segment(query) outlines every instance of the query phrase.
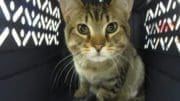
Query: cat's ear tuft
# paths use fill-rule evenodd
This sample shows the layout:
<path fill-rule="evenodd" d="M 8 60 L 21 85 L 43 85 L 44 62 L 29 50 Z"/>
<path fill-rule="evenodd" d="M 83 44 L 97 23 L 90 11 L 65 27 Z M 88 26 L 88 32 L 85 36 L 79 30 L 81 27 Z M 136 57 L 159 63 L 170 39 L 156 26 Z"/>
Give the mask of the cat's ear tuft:
<path fill-rule="evenodd" d="M 60 6 L 62 14 L 65 20 L 66 20 L 66 17 L 69 16 L 75 12 L 76 12 L 83 7 L 83 4 L 81 0 L 60 0 Z"/>
<path fill-rule="evenodd" d="M 134 4 L 134 0 L 111 0 L 111 1 L 110 5 L 114 7 L 122 9 L 122 8 L 126 10 L 126 12 L 130 15 L 131 12 Z"/>
<path fill-rule="evenodd" d="M 134 4 L 134 0 L 126 0 L 128 3 L 129 8 L 128 6 L 129 13 L 130 12 L 131 12 L 133 8 Z"/>

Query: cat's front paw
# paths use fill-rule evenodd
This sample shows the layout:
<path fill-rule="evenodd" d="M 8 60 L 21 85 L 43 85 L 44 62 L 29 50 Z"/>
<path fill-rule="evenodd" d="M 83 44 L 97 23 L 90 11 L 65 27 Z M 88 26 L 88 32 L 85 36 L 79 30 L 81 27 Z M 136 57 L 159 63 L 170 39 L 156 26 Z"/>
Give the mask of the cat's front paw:
<path fill-rule="evenodd" d="M 145 97 L 143 96 L 139 96 L 141 97 L 136 97 L 130 100 L 131 101 L 145 101 Z"/>
<path fill-rule="evenodd" d="M 97 101 L 96 96 L 96 95 L 90 92 L 83 98 L 74 98 L 73 101 Z"/>
<path fill-rule="evenodd" d="M 78 99 L 82 99 L 86 97 L 88 95 L 88 91 L 84 89 L 79 89 L 75 92 L 74 97 Z"/>
<path fill-rule="evenodd" d="M 114 99 L 116 96 L 116 94 L 112 92 L 110 92 L 104 89 L 100 89 L 97 93 L 96 95 L 98 100 L 98 101 L 107 101 L 108 98 L 108 101 L 115 101 L 110 99 Z M 105 99 L 106 99 L 107 100 L 105 100 Z"/>

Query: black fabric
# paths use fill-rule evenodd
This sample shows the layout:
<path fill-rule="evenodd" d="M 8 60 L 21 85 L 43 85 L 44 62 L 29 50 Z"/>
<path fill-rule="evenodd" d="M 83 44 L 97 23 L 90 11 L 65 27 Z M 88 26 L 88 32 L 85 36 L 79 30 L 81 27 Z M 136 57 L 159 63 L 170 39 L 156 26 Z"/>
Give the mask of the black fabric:
<path fill-rule="evenodd" d="M 146 81 L 147 97 L 147 101 L 179 101 L 180 99 L 179 93 L 180 87 L 180 67 L 179 69 L 180 64 L 179 59 L 180 61 L 180 57 L 176 56 L 171 56 L 156 54 L 152 52 L 144 52 L 143 54 L 143 58 L 146 64 L 147 73 L 146 74 Z"/>
<path fill-rule="evenodd" d="M 43 65 L 37 66 L 36 65 L 34 69 L 25 71 L 8 78 L 1 80 L 0 81 L 0 100 L 3 101 L 48 101 L 49 97 L 49 84 L 50 76 L 54 62 L 48 62 L 49 65 L 45 64 Z"/>
<path fill-rule="evenodd" d="M 132 30 L 133 42 L 135 45 L 139 53 L 142 57 L 145 64 L 146 70 L 146 101 L 179 101 L 180 99 L 179 95 L 180 85 L 180 64 L 179 60 L 180 60 L 179 48 L 176 43 L 175 38 L 180 37 L 179 35 L 180 31 L 178 23 L 180 14 L 180 5 L 177 0 L 151 0 L 151 2 L 145 3 L 141 7 L 140 9 L 136 10 L 134 10 L 132 18 Z M 165 21 L 163 26 L 162 24 L 161 26 L 160 20 Z M 169 19 L 169 22 L 166 22 L 165 19 Z M 171 30 L 170 29 L 169 25 L 173 26 Z M 174 14 L 178 18 L 173 18 Z M 175 31 L 174 26 L 178 27 Z M 156 41 L 161 39 L 161 42 Z M 167 31 L 165 31 L 165 27 L 167 28 Z M 153 32 L 148 32 L 148 30 L 152 31 Z M 151 11 L 151 14 L 147 13 Z M 165 37 L 167 41 L 165 43 Z M 174 40 L 172 41 L 170 43 L 170 40 Z M 169 43 L 169 48 L 168 46 Z"/>
<path fill-rule="evenodd" d="M 146 11 L 143 18 L 143 25 L 142 36 L 145 37 L 141 39 L 142 44 L 141 48 L 146 50 L 150 50 L 157 53 L 161 54 L 174 55 L 178 56 L 180 55 L 179 44 L 180 29 L 179 22 L 180 9 L 180 5 L 178 0 L 154 0 L 146 6 L 146 9 L 142 9 Z"/>
<path fill-rule="evenodd" d="M 150 67 L 148 71 L 149 76 L 147 78 L 147 94 L 146 98 L 147 100 L 145 101 L 179 101 L 180 99 L 179 93 L 180 85 L 179 87 L 180 83 L 180 82 L 175 79 L 170 77 L 165 73 L 160 72 L 156 70 L 150 69 Z M 151 80 L 148 80 L 149 79 Z"/>
<path fill-rule="evenodd" d="M 44 64 L 49 64 L 51 62 L 58 61 L 56 60 L 60 58 L 60 49 L 57 47 L 52 48 L 44 47 L 45 48 L 40 48 L 26 49 L 18 50 L 7 52 L 1 52 L 0 55 L 0 67 L 1 65 L 0 72 L 0 79 L 5 79 L 12 76 L 22 72 L 30 70 L 35 68 Z M 18 60 L 17 58 L 18 56 Z"/>
<path fill-rule="evenodd" d="M 50 82 L 52 78 L 52 72 L 54 68 L 57 63 L 67 52 L 65 49 L 63 34 L 63 29 L 62 31 L 63 25 L 61 19 L 60 13 L 59 4 L 58 0 L 14 0 L 2 0 L 0 6 L 0 65 L 0 101 L 49 101 L 51 94 L 50 89 L 51 85 Z"/>

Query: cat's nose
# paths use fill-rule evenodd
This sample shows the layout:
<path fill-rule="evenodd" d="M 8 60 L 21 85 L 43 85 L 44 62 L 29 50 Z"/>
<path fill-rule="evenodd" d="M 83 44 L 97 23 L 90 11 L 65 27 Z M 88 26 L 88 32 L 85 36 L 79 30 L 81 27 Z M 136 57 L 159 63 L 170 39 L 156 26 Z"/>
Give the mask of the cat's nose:
<path fill-rule="evenodd" d="M 94 45 L 95 48 L 97 52 L 100 52 L 104 46 L 105 45 Z"/>

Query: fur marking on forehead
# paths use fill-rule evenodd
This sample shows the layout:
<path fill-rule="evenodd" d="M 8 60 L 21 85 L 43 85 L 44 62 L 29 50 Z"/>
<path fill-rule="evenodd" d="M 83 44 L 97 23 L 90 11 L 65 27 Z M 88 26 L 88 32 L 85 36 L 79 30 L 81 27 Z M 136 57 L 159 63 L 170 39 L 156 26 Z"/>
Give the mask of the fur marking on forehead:
<path fill-rule="evenodd" d="M 91 2 L 84 4 L 84 5 L 88 13 L 90 13 L 90 14 L 92 17 L 93 18 L 97 21 L 103 18 L 102 17 L 102 16 L 107 13 L 108 5 L 107 3 L 96 3 Z"/>

